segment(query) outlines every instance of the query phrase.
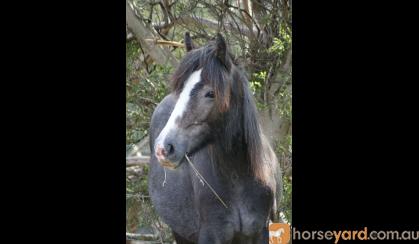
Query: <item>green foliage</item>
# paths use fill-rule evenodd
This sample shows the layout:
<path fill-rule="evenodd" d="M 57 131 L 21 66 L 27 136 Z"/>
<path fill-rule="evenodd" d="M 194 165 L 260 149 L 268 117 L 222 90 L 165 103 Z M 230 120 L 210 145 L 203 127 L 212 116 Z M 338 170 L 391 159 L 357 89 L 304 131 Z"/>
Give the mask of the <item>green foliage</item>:
<path fill-rule="evenodd" d="M 275 37 L 273 43 L 273 45 L 268 49 L 270 53 L 271 52 L 277 52 L 282 54 L 285 50 L 285 43 L 280 39 Z"/>
<path fill-rule="evenodd" d="M 253 74 L 252 78 L 249 82 L 249 84 L 253 94 L 254 95 L 259 94 L 257 93 L 261 92 L 263 82 L 264 82 L 266 75 L 266 71 L 260 71 L 260 72 Z"/>
<path fill-rule="evenodd" d="M 272 53 L 273 52 L 279 53 L 282 56 L 291 43 L 291 35 L 290 33 L 291 31 L 289 27 L 284 25 L 281 25 L 279 32 L 280 33 L 279 37 L 274 37 L 273 44 L 273 45 L 267 50 Z"/>
<path fill-rule="evenodd" d="M 143 63 L 140 59 L 141 51 L 139 44 L 134 40 L 126 43 L 126 142 L 128 150 L 149 133 L 149 129 L 151 116 L 156 106 L 164 97 L 168 92 L 168 87 L 167 82 L 172 71 L 172 68 L 154 64 L 150 67 L 145 67 Z M 153 227 L 159 230 L 161 240 L 169 242 L 174 240 L 168 227 L 164 225 L 155 212 L 149 198 L 148 187 L 148 179 L 147 177 L 149 168 L 146 164 L 145 166 L 134 167 L 130 170 L 135 170 L 135 173 L 127 173 L 126 184 L 126 227 L 128 232 L 137 233 L 140 228 L 147 227 Z"/>
<path fill-rule="evenodd" d="M 143 226 L 147 224 L 147 220 L 143 220 L 137 217 L 138 211 L 139 210 L 137 204 L 138 200 L 145 201 L 144 196 L 148 196 L 147 187 L 147 182 L 148 166 L 146 166 L 139 168 L 139 172 L 135 174 L 129 175 L 126 179 L 127 209 L 126 207 L 127 215 L 127 225 L 129 229 L 134 229 Z M 135 214 L 130 214 L 133 210 Z"/>
<path fill-rule="evenodd" d="M 281 139 L 277 144 L 276 151 L 275 149 L 277 155 L 280 162 L 281 168 L 283 172 L 283 197 L 282 201 L 280 205 L 280 210 L 284 213 L 287 220 L 292 224 L 292 179 L 291 175 L 289 175 L 287 171 L 290 170 L 292 157 L 292 138 L 291 134 L 288 134 Z"/>
<path fill-rule="evenodd" d="M 168 87 L 167 82 L 172 71 L 171 67 L 167 67 L 156 65 L 152 68 L 154 70 L 149 74 L 144 68 L 144 67 L 136 69 L 135 67 L 139 63 L 139 54 L 140 50 L 138 44 L 134 41 L 128 43 L 126 48 L 127 52 L 127 71 L 126 94 L 126 141 L 127 145 L 135 143 L 142 139 L 148 133 L 148 129 L 152 113 L 155 107 L 164 97 L 168 91 Z"/>
<path fill-rule="evenodd" d="M 292 136 L 289 134 L 285 136 L 278 144 L 277 151 L 277 155 L 278 153 L 280 157 L 286 157 L 291 158 L 292 150 Z"/>
<path fill-rule="evenodd" d="M 284 194 L 281 205 L 280 207 L 289 223 L 292 224 L 292 182 L 290 178 L 286 177 L 285 176 L 283 182 L 284 190 Z"/>
<path fill-rule="evenodd" d="M 149 167 L 147 165 L 139 167 L 135 167 L 135 173 L 128 174 L 126 180 L 126 217 L 127 215 L 126 224 L 127 232 L 135 233 L 142 228 L 153 227 L 159 230 L 159 233 L 161 240 L 171 242 L 173 239 L 170 229 L 162 223 L 154 209 L 149 198 L 148 189 L 148 178 L 147 178 Z"/>
<path fill-rule="evenodd" d="M 292 100 L 291 91 L 287 90 L 289 89 L 283 89 L 285 90 L 280 90 L 278 93 L 277 98 L 279 102 L 277 104 L 279 115 L 283 118 L 288 119 L 286 120 L 291 120 L 292 114 Z"/>
<path fill-rule="evenodd" d="M 136 194 L 147 195 L 147 183 L 148 185 L 147 177 L 144 176 L 147 175 L 149 170 L 149 166 L 147 165 L 145 165 L 141 167 L 140 171 L 141 172 L 136 174 L 140 177 L 134 177 L 131 179 L 127 179 L 127 184 L 128 188 L 127 192 L 129 193 Z"/>

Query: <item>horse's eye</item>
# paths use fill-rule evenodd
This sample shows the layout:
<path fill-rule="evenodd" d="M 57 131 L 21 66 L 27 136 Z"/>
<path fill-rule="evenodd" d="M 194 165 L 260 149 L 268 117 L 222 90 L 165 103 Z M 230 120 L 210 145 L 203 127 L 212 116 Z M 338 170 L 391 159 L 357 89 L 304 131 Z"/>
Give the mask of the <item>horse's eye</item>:
<path fill-rule="evenodd" d="M 210 91 L 206 93 L 205 96 L 205 97 L 214 98 L 214 91 Z"/>

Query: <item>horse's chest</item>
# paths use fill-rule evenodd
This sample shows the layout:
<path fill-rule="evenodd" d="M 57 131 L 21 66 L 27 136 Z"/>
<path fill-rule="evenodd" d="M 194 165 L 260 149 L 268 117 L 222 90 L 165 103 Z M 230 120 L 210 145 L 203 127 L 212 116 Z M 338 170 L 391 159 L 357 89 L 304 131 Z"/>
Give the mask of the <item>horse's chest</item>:
<path fill-rule="evenodd" d="M 235 207 L 237 211 L 237 215 L 238 221 L 237 229 L 242 233 L 246 235 L 252 235 L 262 230 L 262 228 L 266 226 L 269 216 L 270 211 L 272 206 L 272 195 L 270 191 L 265 187 L 259 185 L 253 182 L 251 183 L 243 184 L 238 190 L 235 196 Z"/>

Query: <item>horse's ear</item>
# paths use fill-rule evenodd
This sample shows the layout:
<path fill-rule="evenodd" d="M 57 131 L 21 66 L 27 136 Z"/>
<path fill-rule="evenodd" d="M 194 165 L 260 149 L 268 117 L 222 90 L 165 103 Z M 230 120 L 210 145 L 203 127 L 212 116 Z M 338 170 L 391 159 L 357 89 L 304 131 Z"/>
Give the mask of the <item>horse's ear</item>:
<path fill-rule="evenodd" d="M 230 67 L 230 65 L 227 58 L 227 48 L 225 40 L 223 36 L 219 33 L 217 33 L 216 40 L 216 55 L 220 62 L 224 64 L 228 70 Z"/>
<path fill-rule="evenodd" d="M 184 41 L 186 49 L 187 52 L 192 51 L 190 50 L 194 49 L 194 44 L 193 46 L 192 40 L 190 36 L 190 33 L 188 32 L 186 32 L 184 37 Z"/>

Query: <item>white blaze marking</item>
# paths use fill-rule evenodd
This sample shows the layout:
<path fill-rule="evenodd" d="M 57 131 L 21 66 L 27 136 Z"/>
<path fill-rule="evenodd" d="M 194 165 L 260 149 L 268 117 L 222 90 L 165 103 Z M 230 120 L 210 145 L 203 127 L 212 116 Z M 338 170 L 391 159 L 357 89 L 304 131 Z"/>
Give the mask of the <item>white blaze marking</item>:
<path fill-rule="evenodd" d="M 165 126 L 158 137 L 155 145 L 158 145 L 163 143 L 167 135 L 172 129 L 176 129 L 177 127 L 176 123 L 175 122 L 177 118 L 181 118 L 186 108 L 190 98 L 190 95 L 191 91 L 195 86 L 201 79 L 201 73 L 202 69 L 201 69 L 192 73 L 185 83 L 182 91 L 180 94 L 176 104 Z"/>

